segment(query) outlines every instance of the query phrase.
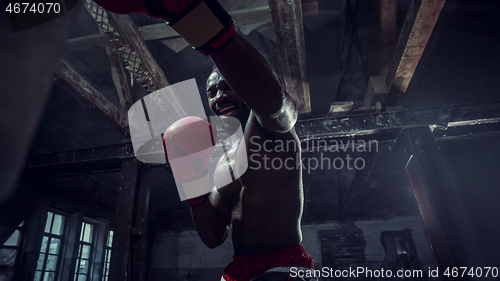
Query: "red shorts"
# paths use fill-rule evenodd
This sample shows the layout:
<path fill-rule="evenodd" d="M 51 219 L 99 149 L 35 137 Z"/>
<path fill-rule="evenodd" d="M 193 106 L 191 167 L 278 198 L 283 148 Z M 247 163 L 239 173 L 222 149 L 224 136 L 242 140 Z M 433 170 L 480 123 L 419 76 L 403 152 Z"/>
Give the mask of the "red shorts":
<path fill-rule="evenodd" d="M 222 280 L 229 281 L 249 281 L 268 273 L 278 273 L 289 274 L 291 267 L 295 267 L 298 269 L 314 269 L 314 263 L 312 258 L 304 249 L 301 244 L 297 244 L 273 252 L 238 256 L 233 256 L 233 260 L 224 270 Z"/>

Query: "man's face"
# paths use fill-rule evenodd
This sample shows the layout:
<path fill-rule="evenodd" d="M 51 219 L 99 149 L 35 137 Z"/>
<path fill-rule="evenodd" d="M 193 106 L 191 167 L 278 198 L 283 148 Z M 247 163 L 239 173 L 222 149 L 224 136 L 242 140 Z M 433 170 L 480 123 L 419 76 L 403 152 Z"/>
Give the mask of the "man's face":
<path fill-rule="evenodd" d="M 218 70 L 214 70 L 207 80 L 206 86 L 209 106 L 216 115 L 237 118 L 244 125 L 249 117 L 250 110 L 247 106 L 232 90 L 219 72 Z"/>

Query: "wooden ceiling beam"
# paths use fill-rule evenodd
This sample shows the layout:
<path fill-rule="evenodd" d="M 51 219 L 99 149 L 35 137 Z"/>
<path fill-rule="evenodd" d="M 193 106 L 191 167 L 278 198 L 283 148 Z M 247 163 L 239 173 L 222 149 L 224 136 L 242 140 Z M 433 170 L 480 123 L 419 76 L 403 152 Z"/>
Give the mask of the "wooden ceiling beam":
<path fill-rule="evenodd" d="M 272 22 L 272 18 L 269 5 L 242 10 L 228 12 L 235 21 L 235 26 L 239 27 L 240 26 L 252 24 L 258 24 Z M 159 23 L 140 27 L 139 29 L 145 40 L 163 39 L 166 38 L 179 37 L 178 33 L 169 26 L 164 23 Z M 303 16 L 311 16 L 318 15 L 318 9 L 317 2 L 302 3 Z"/>
<path fill-rule="evenodd" d="M 413 110 L 406 109 L 402 110 L 334 117 L 307 119 L 298 121 L 296 126 L 297 134 L 304 147 L 306 141 L 310 139 L 324 139 L 332 137 L 346 137 L 352 140 L 352 136 L 367 136 L 370 141 L 379 139 L 378 135 L 390 136 L 393 141 L 402 129 L 426 126 L 436 127 L 439 122 L 442 128 L 447 128 L 447 130 L 435 130 L 434 134 L 441 136 L 445 139 L 453 139 L 453 137 L 460 137 L 469 138 L 486 134 L 498 134 L 500 121 L 500 102 L 487 102 L 483 103 L 462 104 L 450 106 L 445 108 L 441 107 L 422 108 Z M 67 151 L 32 154 L 27 161 L 26 171 L 29 176 L 38 177 L 71 176 L 79 174 L 87 174 L 101 172 L 113 172 L 119 170 L 123 160 L 135 158 L 132 142 Z M 166 167 L 162 164 L 148 164 L 149 167 Z M 444 123 L 437 120 L 445 120 Z M 463 127 L 463 131 L 457 130 Z"/>
<path fill-rule="evenodd" d="M 397 45 L 387 79 L 388 89 L 390 89 L 390 97 L 393 104 L 400 104 L 404 99 L 406 91 L 410 83 L 436 23 L 446 0 L 413 0 L 408 11 L 407 15 L 398 40 Z"/>
<path fill-rule="evenodd" d="M 396 46 L 397 38 L 397 0 L 359 1 L 358 5 L 357 14 L 358 32 L 363 54 L 370 79 L 364 103 L 368 106 L 380 101 L 384 101 L 387 97 L 388 91 L 387 82 L 387 78 Z"/>
<path fill-rule="evenodd" d="M 125 72 L 121 63 L 120 57 L 124 60 L 127 66 L 126 68 L 130 73 L 134 80 L 141 84 L 147 91 L 152 92 L 162 89 L 170 85 L 168 80 L 149 50 L 141 34 L 132 20 L 129 15 L 121 15 L 109 12 L 93 2 L 87 2 L 86 8 L 99 26 L 100 30 L 107 36 L 112 43 L 107 50 L 110 61 L 113 78 L 118 91 L 121 102 L 126 110 L 132 105 L 132 100 Z M 186 116 L 186 113 L 176 98 L 172 97 L 167 105 L 169 114 L 175 118 L 180 118 Z M 120 90 L 123 91 L 120 97 Z"/>
<path fill-rule="evenodd" d="M 65 45 L 65 51 L 72 52 L 78 52 L 87 50 L 100 47 L 106 47 L 111 43 L 108 37 L 104 33 L 96 34 L 85 36 L 73 38 L 66 40 Z"/>
<path fill-rule="evenodd" d="M 235 25 L 240 26 L 250 24 L 266 23 L 272 21 L 271 14 L 269 10 L 269 6 L 265 6 L 248 9 L 229 12 L 231 16 L 235 19 Z M 66 42 L 66 51 L 72 52 L 76 52 L 98 47 L 104 47 L 110 44 L 109 38 L 104 34 L 97 34 L 69 39 Z M 163 39 L 163 40 L 180 38 L 178 34 L 169 26 L 164 23 L 159 23 L 155 24 L 138 27 L 138 30 L 145 41 L 159 39 Z M 318 14 L 318 7 L 316 2 L 302 3 L 303 16 L 313 16 Z"/>
<path fill-rule="evenodd" d="M 307 114 L 311 112 L 309 85 L 306 68 L 306 58 L 304 34 L 303 19 L 302 9 L 300 0 L 278 1 L 280 0 L 269 0 L 269 6 L 271 10 L 272 19 L 276 37 L 285 84 L 287 91 L 295 100 L 300 114 Z"/>
<path fill-rule="evenodd" d="M 381 75 L 385 76 L 387 77 L 394 53 L 396 48 L 397 38 L 397 0 L 380 0 L 380 27 L 381 31 L 380 34 L 381 38 L 380 42 L 381 48 Z"/>
<path fill-rule="evenodd" d="M 56 74 L 54 78 L 54 82 L 88 108 L 95 112 L 105 120 L 112 126 L 125 135 L 129 135 L 128 122 L 127 117 L 124 110 L 118 108 L 103 95 L 90 83 L 83 77 L 65 60 L 62 58 L 56 66 Z"/>

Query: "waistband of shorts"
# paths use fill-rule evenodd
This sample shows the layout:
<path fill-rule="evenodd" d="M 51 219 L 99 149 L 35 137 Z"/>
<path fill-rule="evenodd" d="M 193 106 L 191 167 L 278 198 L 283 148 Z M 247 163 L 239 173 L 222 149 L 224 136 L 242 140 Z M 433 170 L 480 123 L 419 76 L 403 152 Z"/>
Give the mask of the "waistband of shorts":
<path fill-rule="evenodd" d="M 271 260 L 276 258 L 280 258 L 284 256 L 292 256 L 296 255 L 307 254 L 307 253 L 301 244 L 297 244 L 290 246 L 277 250 L 270 252 L 253 254 L 245 255 L 234 255 L 233 257 L 234 261 L 238 263 L 242 262 L 249 262 L 261 260 Z"/>

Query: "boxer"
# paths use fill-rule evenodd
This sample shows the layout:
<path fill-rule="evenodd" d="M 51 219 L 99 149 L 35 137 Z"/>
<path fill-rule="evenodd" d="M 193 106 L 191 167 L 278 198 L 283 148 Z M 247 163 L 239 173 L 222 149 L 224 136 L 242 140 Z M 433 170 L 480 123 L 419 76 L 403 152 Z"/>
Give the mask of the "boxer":
<path fill-rule="evenodd" d="M 237 118 L 242 123 L 245 146 L 237 145 L 227 150 L 217 165 L 214 174 L 214 183 L 217 188 L 208 194 L 188 201 L 190 205 L 194 223 L 201 239 L 210 249 L 221 245 L 230 234 L 234 247 L 234 259 L 224 270 L 222 280 L 230 281 L 269 280 L 292 280 L 289 273 L 291 267 L 313 269 L 313 261 L 302 246 L 301 219 L 303 208 L 302 167 L 295 162 L 300 162 L 300 142 L 294 129 L 298 114 L 296 106 L 270 65 L 257 49 L 235 31 L 233 22 L 225 10 L 214 0 L 195 1 L 151 0 L 129 0 L 125 1 L 109 0 L 95 0 L 99 4 L 110 11 L 119 13 L 144 12 L 151 16 L 163 18 L 197 50 L 210 56 L 217 67 L 210 75 L 206 84 L 207 96 L 211 110 L 222 119 L 229 117 Z M 241 176 L 227 184 L 231 166 L 226 160 L 239 153 L 245 148 L 249 167 Z M 294 159 L 293 168 L 267 169 L 261 165 L 267 159 Z M 280 143 L 288 143 L 284 150 Z"/>

